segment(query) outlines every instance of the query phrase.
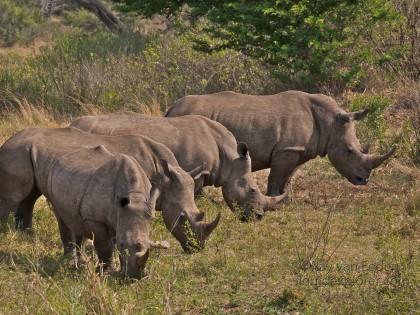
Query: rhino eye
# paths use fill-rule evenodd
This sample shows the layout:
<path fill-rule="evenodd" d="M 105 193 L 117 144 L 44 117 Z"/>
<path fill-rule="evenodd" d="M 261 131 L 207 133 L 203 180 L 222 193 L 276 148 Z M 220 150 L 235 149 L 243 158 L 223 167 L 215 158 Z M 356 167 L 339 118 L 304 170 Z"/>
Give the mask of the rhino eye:
<path fill-rule="evenodd" d="M 256 191 L 256 188 L 250 188 L 250 192 L 252 193 L 256 193 L 257 189 Z"/>
<path fill-rule="evenodd" d="M 119 202 L 120 206 L 124 208 L 125 207 L 130 203 L 130 202 L 129 198 L 125 197 L 121 197 L 123 198 L 120 198 Z"/>
<path fill-rule="evenodd" d="M 353 152 L 353 148 L 352 147 L 348 147 L 347 150 L 348 153 L 352 153 Z"/>

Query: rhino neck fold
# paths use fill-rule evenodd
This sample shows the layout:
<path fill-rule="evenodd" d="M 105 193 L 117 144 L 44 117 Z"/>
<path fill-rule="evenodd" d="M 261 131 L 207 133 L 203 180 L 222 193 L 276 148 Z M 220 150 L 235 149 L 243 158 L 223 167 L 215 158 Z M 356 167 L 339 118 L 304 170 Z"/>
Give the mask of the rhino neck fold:
<path fill-rule="evenodd" d="M 319 107 L 312 105 L 311 108 L 312 113 L 314 122 L 314 133 L 316 133 L 315 140 L 311 145 L 316 147 L 314 151 L 315 155 L 314 157 L 318 156 L 325 157 L 328 153 L 328 148 L 330 136 L 329 131 L 330 133 L 331 127 L 331 122 L 325 117 L 329 116 L 321 110 Z"/>
<path fill-rule="evenodd" d="M 217 168 L 212 169 L 209 180 L 209 181 L 213 182 L 208 185 L 214 185 L 215 187 L 219 187 L 224 185 L 228 182 L 230 175 L 231 170 L 227 167 L 232 164 L 233 160 L 232 158 L 229 158 L 225 151 L 224 152 L 223 148 L 219 147 L 219 164 L 218 162 L 219 167 Z"/>

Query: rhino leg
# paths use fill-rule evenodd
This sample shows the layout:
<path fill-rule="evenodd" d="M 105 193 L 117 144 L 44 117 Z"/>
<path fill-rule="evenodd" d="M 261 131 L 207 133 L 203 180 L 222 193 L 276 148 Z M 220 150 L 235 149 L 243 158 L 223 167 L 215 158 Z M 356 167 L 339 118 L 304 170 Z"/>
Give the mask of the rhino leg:
<path fill-rule="evenodd" d="M 58 222 L 60 235 L 62 241 L 64 252 L 64 256 L 69 256 L 72 260 L 75 267 L 78 268 L 82 260 L 80 252 L 81 244 L 82 246 L 83 236 L 77 236 L 71 231 L 60 217 L 59 215 L 55 213 Z"/>
<path fill-rule="evenodd" d="M 59 229 L 64 251 L 64 255 L 72 254 L 77 260 L 76 253 L 77 248 L 80 248 L 83 238 L 81 237 L 76 237 L 74 233 L 70 230 L 58 214 L 56 214 L 56 216 L 58 223 Z"/>
<path fill-rule="evenodd" d="M 287 185 L 289 182 L 295 170 L 299 164 L 300 156 L 300 152 L 288 151 L 276 151 L 272 156 L 271 162 L 270 166 L 271 168 L 268 179 L 267 192 L 267 196 L 276 196 L 284 193 Z"/>
<path fill-rule="evenodd" d="M 22 230 L 31 229 L 32 227 L 33 208 L 36 201 L 41 195 L 41 194 L 35 186 L 29 194 L 19 205 L 16 211 L 15 216 L 15 225 L 16 229 Z"/>
<path fill-rule="evenodd" d="M 93 240 L 94 246 L 100 262 L 103 266 L 103 271 L 108 271 L 113 269 L 112 262 L 112 257 L 114 246 L 113 237 L 109 233 L 109 231 L 106 225 L 98 222 L 89 220 L 84 220 L 86 230 L 91 232 L 91 237 Z"/>

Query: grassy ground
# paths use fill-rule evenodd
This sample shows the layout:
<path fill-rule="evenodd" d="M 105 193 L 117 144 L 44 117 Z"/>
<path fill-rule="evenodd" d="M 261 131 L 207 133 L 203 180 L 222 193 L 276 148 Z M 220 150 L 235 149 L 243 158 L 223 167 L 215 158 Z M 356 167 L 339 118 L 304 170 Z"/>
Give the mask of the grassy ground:
<path fill-rule="evenodd" d="M 0 314 L 274 314 L 415 314 L 419 308 L 419 243 L 418 214 L 420 207 L 420 170 L 396 158 L 374 172 L 368 187 L 355 187 L 339 176 L 326 159 L 318 159 L 306 164 L 296 173 L 291 186 L 294 202 L 268 214 L 261 222 L 241 223 L 224 204 L 219 190 L 209 187 L 197 201 L 199 208 L 212 218 L 217 211 L 222 211 L 221 223 L 208 242 L 205 251 L 191 255 L 184 254 L 180 247 L 165 229 L 160 216 L 155 221 L 152 235 L 155 240 L 168 240 L 172 246 L 166 250 L 153 250 L 147 266 L 147 276 L 141 280 L 128 282 L 116 276 L 99 277 L 95 272 L 95 256 L 86 248 L 87 265 L 76 271 L 63 256 L 57 226 L 51 211 L 42 198 L 36 205 L 33 234 L 15 231 L 11 217 L 8 224 L 0 226 Z M 11 113 L 0 121 L 0 135 L 2 141 L 18 129 L 31 125 L 59 125 L 44 112 L 31 110 L 24 106 L 18 116 Z M 267 172 L 258 172 L 255 177 L 264 189 Z"/>

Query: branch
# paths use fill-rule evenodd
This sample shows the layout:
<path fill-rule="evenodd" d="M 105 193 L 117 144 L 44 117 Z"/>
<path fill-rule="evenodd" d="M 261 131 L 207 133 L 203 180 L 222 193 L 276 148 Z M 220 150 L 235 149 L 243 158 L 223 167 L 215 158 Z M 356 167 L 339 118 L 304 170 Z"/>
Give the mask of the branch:
<path fill-rule="evenodd" d="M 118 18 L 99 0 L 69 0 L 66 2 L 72 2 L 77 6 L 85 9 L 91 12 L 97 16 L 105 25 L 110 31 L 122 31 L 122 25 Z M 41 0 L 42 10 L 44 15 L 48 16 L 52 15 L 54 11 L 60 4 L 63 0 Z"/>
<path fill-rule="evenodd" d="M 121 31 L 122 27 L 121 23 L 117 17 L 100 2 L 100 0 L 73 0 L 78 6 L 82 7 L 91 12 L 95 14 L 105 25 L 110 31 Z"/>

